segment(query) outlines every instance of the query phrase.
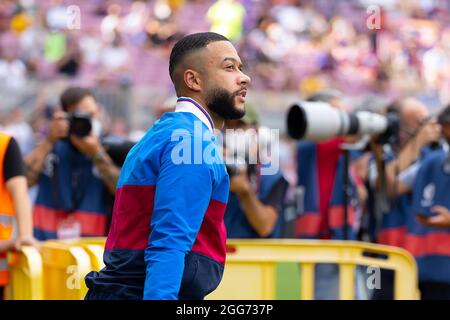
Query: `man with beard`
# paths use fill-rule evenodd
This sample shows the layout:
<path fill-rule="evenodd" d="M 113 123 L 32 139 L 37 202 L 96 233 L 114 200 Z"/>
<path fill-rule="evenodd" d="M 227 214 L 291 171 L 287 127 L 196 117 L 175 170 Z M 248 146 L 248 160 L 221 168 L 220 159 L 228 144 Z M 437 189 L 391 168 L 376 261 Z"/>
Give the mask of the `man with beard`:
<path fill-rule="evenodd" d="M 119 178 L 111 227 L 106 244 L 104 256 L 105 268 L 98 272 L 91 272 L 86 277 L 86 283 L 89 289 L 86 299 L 202 299 L 217 287 L 222 277 L 226 253 L 226 234 L 223 220 L 229 189 L 229 178 L 213 132 L 223 127 L 225 119 L 240 119 L 245 113 L 245 97 L 250 78 L 242 72 L 242 63 L 233 45 L 223 36 L 210 32 L 188 35 L 175 44 L 170 57 L 169 72 L 178 97 L 175 112 L 168 112 L 152 127 L 138 144 L 129 152 Z"/>

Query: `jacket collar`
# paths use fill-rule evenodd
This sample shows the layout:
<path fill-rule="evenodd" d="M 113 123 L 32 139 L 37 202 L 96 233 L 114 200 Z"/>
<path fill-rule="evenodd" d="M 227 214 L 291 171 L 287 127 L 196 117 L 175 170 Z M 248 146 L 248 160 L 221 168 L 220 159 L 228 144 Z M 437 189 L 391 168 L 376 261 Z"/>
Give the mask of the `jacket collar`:
<path fill-rule="evenodd" d="M 188 112 L 193 114 L 206 125 L 211 132 L 214 132 L 214 124 L 210 115 L 198 102 L 193 99 L 189 97 L 179 97 L 176 104 L 175 108 L 175 112 Z"/>

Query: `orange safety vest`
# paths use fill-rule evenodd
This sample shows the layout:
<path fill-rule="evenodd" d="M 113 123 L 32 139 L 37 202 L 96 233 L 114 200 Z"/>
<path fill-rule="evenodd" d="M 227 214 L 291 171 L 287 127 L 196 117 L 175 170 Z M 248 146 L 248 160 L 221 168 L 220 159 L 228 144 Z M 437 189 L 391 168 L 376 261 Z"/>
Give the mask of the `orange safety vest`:
<path fill-rule="evenodd" d="M 13 204 L 12 199 L 8 191 L 6 186 L 6 182 L 3 175 L 4 169 L 3 170 L 4 159 L 11 137 L 8 135 L 0 132 L 0 241 L 7 240 L 11 238 L 13 233 L 13 221 L 15 213 Z M 9 281 L 9 276 L 7 266 L 6 252 L 0 252 L 0 286 L 6 286 Z"/>

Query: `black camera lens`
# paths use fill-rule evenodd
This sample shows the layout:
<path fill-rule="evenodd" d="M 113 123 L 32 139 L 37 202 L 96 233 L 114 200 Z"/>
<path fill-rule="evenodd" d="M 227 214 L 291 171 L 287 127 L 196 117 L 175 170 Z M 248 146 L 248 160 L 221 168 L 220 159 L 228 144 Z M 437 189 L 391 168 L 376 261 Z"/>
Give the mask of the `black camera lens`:
<path fill-rule="evenodd" d="M 84 137 L 90 134 L 90 133 L 92 129 L 92 122 L 90 114 L 87 113 L 75 112 L 70 115 L 70 124 L 69 133 L 70 135 L 74 135 L 80 137 Z"/>

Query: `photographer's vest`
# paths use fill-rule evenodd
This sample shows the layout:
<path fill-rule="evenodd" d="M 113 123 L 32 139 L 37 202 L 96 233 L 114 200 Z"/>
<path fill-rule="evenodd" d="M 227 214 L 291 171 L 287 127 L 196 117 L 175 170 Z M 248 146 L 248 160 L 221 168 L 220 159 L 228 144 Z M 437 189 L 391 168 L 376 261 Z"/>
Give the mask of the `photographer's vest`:
<path fill-rule="evenodd" d="M 93 237 L 106 235 L 107 212 L 105 203 L 106 189 L 93 163 L 84 155 L 79 152 L 67 141 L 59 141 L 47 158 L 46 163 L 39 179 L 39 190 L 33 212 L 34 234 L 37 239 L 42 241 L 57 238 L 57 233 L 61 226 L 69 217 L 81 226 L 81 236 L 89 236 Z"/>
<path fill-rule="evenodd" d="M 295 222 L 295 233 L 298 238 L 327 239 L 333 239 L 340 240 L 344 239 L 344 230 L 345 226 L 344 211 L 344 192 L 343 188 L 345 169 L 343 155 L 339 156 L 326 217 L 322 217 L 320 211 L 320 185 L 324 181 L 320 181 L 318 172 L 319 168 L 318 163 L 318 143 L 303 141 L 298 144 L 298 156 L 297 208 L 297 212 L 298 216 Z M 358 201 L 356 195 L 356 189 L 350 175 L 351 190 L 348 204 L 347 232 L 348 240 L 356 239 L 357 232 L 356 227 L 357 220 L 356 215 L 358 207 Z M 325 224 L 328 227 L 323 228 L 324 223 L 323 218 L 327 220 Z M 332 179 L 333 177 L 322 177 L 322 179 Z"/>
<path fill-rule="evenodd" d="M 251 225 L 244 211 L 241 207 L 239 199 L 235 193 L 230 192 L 224 219 L 227 232 L 227 238 L 231 239 L 236 238 L 242 239 L 255 238 L 262 238 L 259 235 Z M 261 175 L 258 173 L 257 185 L 254 191 L 257 195 L 259 200 L 266 205 L 265 201 L 272 191 L 275 185 L 281 181 L 285 184 L 284 188 L 287 189 L 288 185 L 280 171 L 278 171 L 274 174 L 268 175 Z M 274 208 L 277 210 L 277 219 L 272 232 L 267 238 L 282 238 L 284 219 L 282 209 L 284 204 L 280 202 L 279 207 Z"/>
<path fill-rule="evenodd" d="M 413 197 L 412 193 L 407 193 L 394 198 L 391 202 L 389 211 L 383 214 L 381 226 L 377 236 L 377 242 L 380 244 L 405 248 L 405 240 L 408 218 L 411 214 Z M 429 148 L 424 148 L 420 155 L 420 162 L 433 152 L 433 150 Z M 389 151 L 385 153 L 386 160 L 391 161 L 394 159 L 394 155 L 392 151 Z"/>
<path fill-rule="evenodd" d="M 0 242 L 5 240 L 9 240 L 12 236 L 13 232 L 13 221 L 15 213 L 13 203 L 10 195 L 7 189 L 3 174 L 4 170 L 3 163 L 4 165 L 4 158 L 11 138 L 10 136 L 0 132 Z M 8 284 L 9 277 L 7 269 L 7 265 L 6 252 L 0 252 L 0 287 L 5 286 Z"/>
<path fill-rule="evenodd" d="M 391 208 L 388 212 L 384 214 L 382 220 L 382 224 L 378 234 L 377 241 L 380 244 L 400 247 L 404 247 L 404 241 L 406 229 L 406 223 L 407 215 L 410 213 L 412 201 L 412 194 L 404 194 L 393 199 L 391 204 Z"/>
<path fill-rule="evenodd" d="M 444 167 L 448 154 L 441 150 L 428 155 L 423 161 L 415 179 L 411 209 L 406 220 L 406 230 L 404 244 L 404 248 L 408 250 L 415 258 L 417 263 L 419 274 L 419 281 L 424 282 L 441 283 L 450 284 L 450 228 L 433 228 L 422 224 L 417 221 L 417 214 L 422 214 L 429 217 L 435 215 L 431 209 L 435 206 L 441 206 L 450 210 L 450 198 L 448 195 L 450 187 L 450 173 Z"/>

